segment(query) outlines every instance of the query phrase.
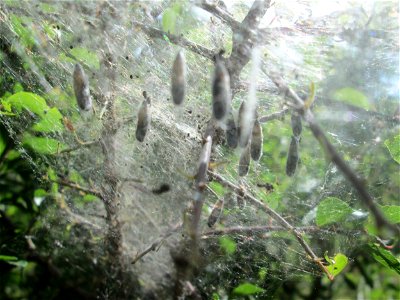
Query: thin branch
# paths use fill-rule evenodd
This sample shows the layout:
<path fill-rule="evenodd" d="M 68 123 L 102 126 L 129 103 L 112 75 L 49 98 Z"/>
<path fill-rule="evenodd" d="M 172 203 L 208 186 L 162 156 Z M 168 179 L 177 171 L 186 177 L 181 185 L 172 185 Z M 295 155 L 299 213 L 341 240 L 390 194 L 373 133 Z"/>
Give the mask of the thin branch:
<path fill-rule="evenodd" d="M 101 141 L 99 140 L 95 140 L 93 141 L 87 142 L 80 144 L 77 145 L 73 147 L 65 149 L 55 153 L 53 154 L 56 155 L 63 154 L 72 152 L 82 148 L 85 148 L 98 143 Z"/>
<path fill-rule="evenodd" d="M 283 120 L 283 119 L 288 112 L 289 112 L 289 108 L 286 108 L 282 110 L 271 114 L 260 117 L 259 122 L 261 123 L 265 123 L 269 121 L 278 119 L 279 120 Z"/>
<path fill-rule="evenodd" d="M 287 228 L 282 226 L 250 226 L 246 227 L 242 226 L 236 226 L 232 227 L 229 227 L 220 229 L 210 230 L 203 233 L 202 232 L 202 237 L 203 239 L 222 235 L 235 234 L 256 234 L 275 231 L 287 231 Z"/>
<path fill-rule="evenodd" d="M 202 1 L 199 6 L 200 7 L 205 10 L 214 15 L 220 19 L 230 27 L 231 27 L 232 31 L 239 29 L 241 25 L 241 23 L 236 20 L 227 12 L 214 4 L 210 4 L 206 1 Z"/>
<path fill-rule="evenodd" d="M 169 237 L 175 233 L 182 228 L 183 224 L 182 223 L 178 223 L 176 224 L 170 228 L 162 235 L 155 241 L 144 250 L 136 255 L 131 264 L 134 264 L 147 254 L 152 251 L 155 251 L 159 249 L 164 241 Z"/>
<path fill-rule="evenodd" d="M 215 180 L 221 184 L 231 189 L 236 193 L 242 193 L 244 198 L 257 207 L 263 210 L 274 219 L 293 234 L 305 251 L 327 276 L 332 281 L 334 277 L 322 263 L 320 259 L 313 251 L 304 239 L 300 231 L 289 223 L 279 214 L 264 203 L 254 197 L 246 192 L 241 188 L 237 186 L 225 179 L 220 175 L 209 170 L 209 175 Z"/>
<path fill-rule="evenodd" d="M 87 194 L 92 194 L 100 198 L 101 199 L 103 199 L 103 196 L 101 192 L 97 190 L 84 187 L 83 187 L 76 183 L 63 179 L 61 180 L 48 180 L 51 182 L 57 183 L 61 185 L 69 187 L 75 189 L 75 190 L 83 192 Z"/>
<path fill-rule="evenodd" d="M 149 36 L 153 38 L 163 39 L 164 40 L 166 36 L 170 42 L 177 45 L 181 46 L 187 49 L 204 57 L 212 60 L 215 54 L 212 50 L 192 42 L 188 40 L 182 36 L 179 36 L 172 34 L 167 33 L 163 31 L 136 21 L 132 21 L 133 25 L 138 27 L 142 30 Z"/>
<path fill-rule="evenodd" d="M 266 85 L 268 84 L 258 84 L 256 88 L 258 92 L 270 93 L 271 94 L 278 94 L 274 85 L 272 84 Z M 235 83 L 235 88 L 234 92 L 236 93 L 238 92 L 247 91 L 249 87 L 250 83 L 250 82 L 242 80 L 237 80 L 236 85 Z"/>
<path fill-rule="evenodd" d="M 279 226 L 274 226 L 266 225 L 264 226 L 237 226 L 229 227 L 218 229 L 210 230 L 202 233 L 202 238 L 205 239 L 211 237 L 230 234 L 259 234 L 267 232 L 278 231 L 288 231 L 287 227 Z M 363 231 L 354 231 L 335 229 L 322 229 L 318 227 L 314 226 L 307 226 L 303 227 L 295 227 L 299 232 L 308 233 L 313 233 L 336 234 L 343 234 L 347 235 L 352 234 L 363 234 Z"/>

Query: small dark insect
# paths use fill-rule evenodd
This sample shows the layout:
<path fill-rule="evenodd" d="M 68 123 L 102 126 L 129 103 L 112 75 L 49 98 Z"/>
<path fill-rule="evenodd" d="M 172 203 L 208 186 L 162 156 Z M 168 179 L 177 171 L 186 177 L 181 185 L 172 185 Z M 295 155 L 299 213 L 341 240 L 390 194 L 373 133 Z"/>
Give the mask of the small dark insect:
<path fill-rule="evenodd" d="M 297 113 L 292 113 L 291 118 L 291 124 L 293 135 L 298 138 L 300 137 L 302 130 L 302 125 L 301 116 Z"/>
<path fill-rule="evenodd" d="M 263 140 L 263 136 L 262 127 L 257 117 L 256 119 L 253 127 L 250 148 L 251 146 L 251 157 L 254 161 L 258 161 L 261 157 L 262 156 Z"/>
<path fill-rule="evenodd" d="M 147 96 L 146 92 L 143 92 L 143 96 L 146 98 L 142 103 L 139 109 L 138 114 L 138 118 L 136 132 L 136 138 L 139 142 L 143 142 L 145 137 L 151 121 L 150 106 L 150 98 L 145 96 Z"/>
<path fill-rule="evenodd" d="M 249 145 L 242 151 L 239 162 L 238 174 L 242 177 L 247 175 L 249 171 L 250 161 L 251 154 L 250 153 L 250 145 Z"/>
<path fill-rule="evenodd" d="M 293 136 L 292 135 L 291 142 L 289 148 L 286 166 L 286 174 L 289 176 L 293 176 L 296 170 L 299 158 L 298 151 L 298 146 L 299 142 L 297 138 Z"/>
<path fill-rule="evenodd" d="M 268 193 L 273 192 L 274 190 L 274 186 L 272 184 L 268 183 L 257 183 L 257 187 L 264 188 L 266 189 L 264 190 Z"/>
<path fill-rule="evenodd" d="M 213 208 L 209 217 L 208 220 L 207 224 L 210 228 L 214 226 L 219 219 L 222 213 L 224 205 L 224 201 L 223 198 L 221 198 L 214 204 Z"/>
<path fill-rule="evenodd" d="M 238 134 L 237 129 L 234 118 L 232 112 L 231 112 L 227 121 L 226 136 L 226 141 L 229 147 L 234 148 L 236 148 L 238 144 Z"/>
<path fill-rule="evenodd" d="M 89 85 L 88 79 L 83 69 L 79 63 L 75 65 L 75 67 L 73 75 L 73 84 L 75 96 L 77 100 L 78 105 L 81 110 L 89 111 L 90 110 L 92 106 L 92 102 L 90 94 Z"/>
<path fill-rule="evenodd" d="M 153 194 L 158 194 L 156 195 L 162 194 L 166 192 L 170 191 L 170 186 L 167 184 L 162 184 L 159 188 L 151 190 Z"/>
<path fill-rule="evenodd" d="M 213 104 L 213 114 L 216 120 L 221 120 L 229 113 L 230 109 L 231 98 L 230 87 L 230 79 L 229 74 L 219 54 L 216 58 L 215 68 L 212 86 Z"/>
<path fill-rule="evenodd" d="M 173 64 L 172 74 L 171 79 L 171 90 L 173 101 L 176 105 L 180 105 L 183 101 L 185 96 L 186 84 L 186 65 L 184 56 L 182 51 L 180 51 L 177 55 Z"/>

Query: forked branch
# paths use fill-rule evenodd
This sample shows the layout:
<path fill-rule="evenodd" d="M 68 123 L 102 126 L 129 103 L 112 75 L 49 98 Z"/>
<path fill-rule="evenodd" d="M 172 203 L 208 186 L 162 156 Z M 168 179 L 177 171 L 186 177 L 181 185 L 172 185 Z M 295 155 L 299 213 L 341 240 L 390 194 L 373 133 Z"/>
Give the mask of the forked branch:
<path fill-rule="evenodd" d="M 279 214 L 274 210 L 264 203 L 254 197 L 248 193 L 244 191 L 239 187 L 227 180 L 220 175 L 214 172 L 208 171 L 209 175 L 216 181 L 224 186 L 229 188 L 238 194 L 240 193 L 246 199 L 255 206 L 261 209 L 269 215 L 280 224 L 289 231 L 293 234 L 304 250 L 319 267 L 327 276 L 332 281 L 334 277 L 322 263 L 321 261 L 304 239 L 300 231 L 289 223 Z"/>

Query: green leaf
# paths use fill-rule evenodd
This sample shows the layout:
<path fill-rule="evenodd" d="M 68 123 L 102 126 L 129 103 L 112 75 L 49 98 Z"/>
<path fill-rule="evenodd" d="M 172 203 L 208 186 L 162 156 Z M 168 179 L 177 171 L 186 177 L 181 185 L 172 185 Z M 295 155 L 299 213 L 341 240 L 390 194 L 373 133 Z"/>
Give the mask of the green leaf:
<path fill-rule="evenodd" d="M 85 63 L 91 68 L 95 69 L 96 70 L 100 69 L 100 61 L 97 54 L 94 52 L 88 50 L 88 49 L 80 47 L 78 47 L 70 50 L 70 54 L 80 61 L 84 62 Z M 61 53 L 59 57 L 61 61 L 65 61 L 73 63 L 76 63 L 76 60 L 72 58 L 68 57 L 63 53 Z"/>
<path fill-rule="evenodd" d="M 17 257 L 13 256 L 4 255 L 0 255 L 0 260 L 5 261 L 17 261 L 18 259 Z"/>
<path fill-rule="evenodd" d="M 23 45 L 28 48 L 32 48 L 35 44 L 36 43 L 33 32 L 30 28 L 31 23 L 31 19 L 30 19 L 26 17 L 17 17 L 16 15 L 12 14 L 10 18 L 13 29 L 16 34 L 20 37 L 20 41 L 22 41 Z"/>
<path fill-rule="evenodd" d="M 23 145 L 27 147 L 40 154 L 54 154 L 59 150 L 65 149 L 66 147 L 65 145 L 58 141 L 54 139 L 43 137 L 37 137 L 27 134 L 25 134 L 22 140 Z"/>
<path fill-rule="evenodd" d="M 218 294 L 217 293 L 213 293 L 211 299 L 214 300 L 220 300 L 220 298 Z"/>
<path fill-rule="evenodd" d="M 348 87 L 347 87 L 335 91 L 333 98 L 338 101 L 342 101 L 342 102 L 368 110 L 370 107 L 370 105 L 366 96 L 361 92 L 355 89 Z"/>
<path fill-rule="evenodd" d="M 380 263 L 384 266 L 393 270 L 399 274 L 400 274 L 400 261 L 389 251 L 375 244 L 370 243 L 369 246 L 372 255 L 375 260 Z"/>
<path fill-rule="evenodd" d="M 222 197 L 223 196 L 225 192 L 225 189 L 220 183 L 213 181 L 209 183 L 209 187 L 220 197 Z"/>
<path fill-rule="evenodd" d="M 388 221 L 394 224 L 400 223 L 400 206 L 393 205 L 390 205 L 386 206 L 380 206 L 381 209 Z"/>
<path fill-rule="evenodd" d="M 25 268 L 28 264 L 28 262 L 24 260 L 20 260 L 18 261 L 13 261 L 7 262 L 10 264 L 21 268 Z"/>
<path fill-rule="evenodd" d="M 18 92 L 7 98 L 6 102 L 9 104 L 19 112 L 23 109 L 29 110 L 31 112 L 43 118 L 50 109 L 46 103 L 45 99 L 35 94 L 27 92 Z"/>
<path fill-rule="evenodd" d="M 228 237 L 222 237 L 219 239 L 220 247 L 229 255 L 233 254 L 236 250 L 236 242 L 230 238 Z"/>
<path fill-rule="evenodd" d="M 83 202 L 91 202 L 99 200 L 100 199 L 96 196 L 91 194 L 87 194 L 82 198 Z"/>
<path fill-rule="evenodd" d="M 264 292 L 265 290 L 256 285 L 249 283 L 243 283 L 236 287 L 233 291 L 234 294 L 245 295 L 252 295 L 257 293 Z"/>
<path fill-rule="evenodd" d="M 168 33 L 173 34 L 175 33 L 175 28 L 177 16 L 175 9 L 169 8 L 165 10 L 162 17 L 162 27 L 164 31 Z"/>
<path fill-rule="evenodd" d="M 390 153 L 390 154 L 395 161 L 400 164 L 400 134 L 392 138 L 388 139 L 384 141 L 385 146 L 387 147 Z"/>
<path fill-rule="evenodd" d="M 0 132 L 0 157 L 1 155 L 5 149 L 6 147 L 6 139 L 2 132 Z"/>
<path fill-rule="evenodd" d="M 351 208 L 348 204 L 337 198 L 333 197 L 328 197 L 324 199 L 324 200 L 320 202 L 317 208 L 316 223 L 318 226 L 322 226 L 341 221 L 348 215 L 352 213 L 353 210 Z"/>
<path fill-rule="evenodd" d="M 264 267 L 260 269 L 258 273 L 259 280 L 262 282 L 263 282 L 268 274 L 268 269 Z"/>
<path fill-rule="evenodd" d="M 63 131 L 64 127 L 61 120 L 62 120 L 62 116 L 58 109 L 55 107 L 53 107 L 45 113 L 41 120 L 32 127 L 33 130 L 43 132 L 58 132 Z"/>
<path fill-rule="evenodd" d="M 22 84 L 18 82 L 14 85 L 13 90 L 14 93 L 22 92 L 24 90 Z"/>
<path fill-rule="evenodd" d="M 343 254 L 340 253 L 336 254 L 334 258 L 331 258 L 327 261 L 331 264 L 327 266 L 328 271 L 334 276 L 338 275 L 346 266 L 348 263 L 348 258 Z"/>
<path fill-rule="evenodd" d="M 12 112 L 12 108 L 11 104 L 7 101 L 2 99 L 1 103 L 2 107 L 6 112 L 10 113 Z"/>

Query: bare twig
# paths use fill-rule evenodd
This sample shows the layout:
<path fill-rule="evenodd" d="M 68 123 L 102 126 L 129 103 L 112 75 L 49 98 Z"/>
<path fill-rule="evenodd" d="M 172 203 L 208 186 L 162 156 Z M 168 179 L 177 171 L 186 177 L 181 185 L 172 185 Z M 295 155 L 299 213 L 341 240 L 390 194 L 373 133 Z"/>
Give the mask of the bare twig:
<path fill-rule="evenodd" d="M 320 259 L 313 251 L 304 239 L 300 231 L 289 223 L 279 214 L 264 203 L 247 193 L 237 186 L 225 179 L 220 175 L 209 170 L 209 175 L 215 180 L 225 186 L 231 189 L 236 193 L 242 193 L 244 198 L 257 207 L 263 210 L 284 227 L 291 232 L 303 248 L 306 253 L 311 257 L 312 261 L 316 263 L 320 268 L 327 276 L 332 281 L 334 277 L 322 263 Z"/>
<path fill-rule="evenodd" d="M 231 234 L 255 234 L 276 231 L 287 231 L 287 228 L 282 226 L 251 226 L 247 227 L 241 226 L 233 226 L 235 227 L 230 227 L 219 229 L 210 230 L 203 233 L 202 232 L 202 237 L 203 239 L 216 236 Z"/>
<path fill-rule="evenodd" d="M 67 149 L 62 150 L 58 152 L 54 153 L 54 155 L 64 154 L 69 153 L 75 151 L 79 149 L 88 147 L 92 145 L 94 145 L 100 142 L 100 140 L 93 140 L 95 141 L 86 142 Z"/>
<path fill-rule="evenodd" d="M 147 254 L 152 251 L 158 250 L 159 248 L 166 239 L 175 233 L 182 228 L 183 223 L 178 223 L 176 224 L 170 228 L 162 235 L 155 241 L 144 250 L 136 255 L 132 262 L 130 263 L 134 264 Z"/>
<path fill-rule="evenodd" d="M 202 233 L 202 238 L 205 239 L 211 237 L 230 234 L 261 234 L 266 232 L 281 231 L 288 231 L 288 228 L 281 226 L 266 225 L 262 226 L 237 226 L 211 230 Z M 344 235 L 353 234 L 363 234 L 363 231 L 354 231 L 335 229 L 322 229 L 318 227 L 314 226 L 306 226 L 304 227 L 295 227 L 299 232 L 310 233 L 336 234 L 346 234 Z"/>
<path fill-rule="evenodd" d="M 260 117 L 259 122 L 261 123 L 265 123 L 269 121 L 278 119 L 279 120 L 283 120 L 284 116 L 289 112 L 289 108 L 286 108 L 282 110 L 271 114 Z"/>
<path fill-rule="evenodd" d="M 214 4 L 210 4 L 206 1 L 202 1 L 199 6 L 205 10 L 216 16 L 229 26 L 230 26 L 232 30 L 236 30 L 240 28 L 241 24 L 241 23 L 236 20 L 227 12 Z"/>
<path fill-rule="evenodd" d="M 212 59 L 215 53 L 211 50 L 190 41 L 181 36 L 173 35 L 175 34 L 170 34 L 155 28 L 136 21 L 132 21 L 132 25 L 136 26 L 145 32 L 149 36 L 154 38 L 163 39 L 166 37 L 174 44 L 179 45 L 183 47 L 208 59 Z"/>
<path fill-rule="evenodd" d="M 97 190 L 80 186 L 80 185 L 74 182 L 73 182 L 63 179 L 59 180 L 50 180 L 48 181 L 52 182 L 65 186 L 75 189 L 75 190 L 83 192 L 87 194 L 91 194 L 96 196 L 100 198 L 101 199 L 103 199 L 103 196 L 101 192 Z"/>

